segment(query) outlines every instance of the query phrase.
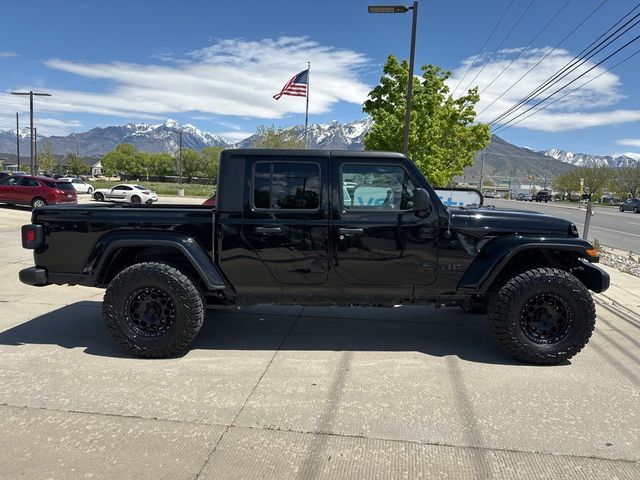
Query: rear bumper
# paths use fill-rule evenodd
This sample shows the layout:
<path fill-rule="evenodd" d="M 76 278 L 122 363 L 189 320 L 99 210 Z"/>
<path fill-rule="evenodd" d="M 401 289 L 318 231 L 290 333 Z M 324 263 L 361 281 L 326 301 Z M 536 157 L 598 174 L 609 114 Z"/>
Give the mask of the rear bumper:
<path fill-rule="evenodd" d="M 25 269 L 24 269 L 19 272 L 19 278 L 22 283 L 33 286 L 42 286 L 49 285 L 47 273 L 44 269 L 36 267 L 30 267 Z"/>

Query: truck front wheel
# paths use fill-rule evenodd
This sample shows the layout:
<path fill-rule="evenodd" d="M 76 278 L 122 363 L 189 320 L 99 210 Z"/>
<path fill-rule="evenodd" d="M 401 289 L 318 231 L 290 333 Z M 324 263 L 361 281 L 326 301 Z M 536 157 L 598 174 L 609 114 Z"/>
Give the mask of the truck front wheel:
<path fill-rule="evenodd" d="M 573 275 L 563 270 L 551 268 L 536 268 L 517 275 L 507 281 L 489 300 L 488 315 L 499 341 L 509 354 L 518 359 L 531 363 L 545 365 L 559 364 L 577 354 L 588 342 L 595 326 L 595 308 L 592 297 L 584 285 Z"/>
<path fill-rule="evenodd" d="M 203 323 L 205 312 L 205 306 L 202 294 L 192 279 L 179 270 L 167 264 L 154 262 L 145 262 L 128 267 L 118 274 L 110 283 L 106 291 L 103 303 L 103 316 L 107 329 L 111 335 L 124 350 L 133 355 L 149 358 L 159 358 L 173 355 L 184 349 L 197 335 Z"/>

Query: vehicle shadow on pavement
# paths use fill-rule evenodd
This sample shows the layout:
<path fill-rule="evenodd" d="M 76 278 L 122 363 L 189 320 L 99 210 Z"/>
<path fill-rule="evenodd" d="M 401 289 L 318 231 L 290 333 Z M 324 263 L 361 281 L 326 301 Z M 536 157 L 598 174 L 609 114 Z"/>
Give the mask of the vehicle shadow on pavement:
<path fill-rule="evenodd" d="M 386 308 L 291 307 L 271 308 L 267 306 L 255 306 L 245 310 L 224 308 L 208 311 L 204 326 L 194 342 L 181 356 L 187 355 L 192 350 L 251 350 L 344 351 L 413 351 L 439 357 L 452 355 L 468 361 L 492 364 L 517 365 L 521 363 L 506 355 L 494 337 L 485 315 L 469 314 L 456 309 L 439 309 L 423 307 L 414 316 L 405 310 L 401 316 L 393 309 Z M 0 333 L 0 345 L 19 346 L 31 344 L 56 345 L 66 348 L 83 348 L 85 353 L 92 355 L 125 358 L 130 356 L 121 351 L 106 331 L 101 318 L 101 302 L 81 301 L 52 311 Z"/>

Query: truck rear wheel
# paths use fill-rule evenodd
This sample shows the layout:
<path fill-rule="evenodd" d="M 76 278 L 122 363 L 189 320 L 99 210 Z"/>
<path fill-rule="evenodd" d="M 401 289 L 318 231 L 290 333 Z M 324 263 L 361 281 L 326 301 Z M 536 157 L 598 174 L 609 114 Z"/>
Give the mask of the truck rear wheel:
<path fill-rule="evenodd" d="M 167 264 L 154 262 L 145 262 L 128 267 L 118 274 L 109 284 L 103 302 L 103 317 L 108 331 L 120 346 L 127 352 L 140 357 L 159 358 L 173 355 L 184 349 L 197 335 L 203 323 L 205 312 L 203 295 L 192 279 L 179 270 Z"/>
<path fill-rule="evenodd" d="M 515 358 L 531 363 L 543 365 L 559 364 L 577 354 L 588 342 L 595 326 L 595 307 L 590 293 L 578 279 L 566 271 L 552 268 L 536 268 L 517 275 L 507 281 L 489 300 L 488 315 L 500 343 Z"/>

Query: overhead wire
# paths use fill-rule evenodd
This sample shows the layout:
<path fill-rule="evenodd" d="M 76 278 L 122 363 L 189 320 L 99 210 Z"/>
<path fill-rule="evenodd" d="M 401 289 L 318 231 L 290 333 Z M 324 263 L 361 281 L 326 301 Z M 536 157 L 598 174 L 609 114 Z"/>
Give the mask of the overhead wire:
<path fill-rule="evenodd" d="M 515 0 L 511 0 L 509 4 L 498 21 L 493 28 L 491 32 L 485 41 L 480 50 L 474 57 L 472 61 L 467 68 L 465 72 L 459 81 L 452 93 L 453 96 L 460 85 L 472 67 L 475 63 L 480 54 L 481 54 L 506 15 Z"/>
<path fill-rule="evenodd" d="M 505 91 L 495 99 L 481 111 L 477 115 L 481 114 L 497 102 L 501 98 L 519 83 L 541 63 L 558 48 L 569 38 L 605 4 L 609 0 L 604 0 L 594 9 L 580 22 L 537 62 Z"/>
<path fill-rule="evenodd" d="M 524 105 L 530 100 L 538 96 L 565 78 L 591 58 L 614 42 L 623 35 L 640 22 L 640 20 L 629 27 L 626 26 L 640 16 L 640 12 L 623 25 L 609 35 L 602 39 L 605 35 L 615 27 L 640 6 L 640 2 L 636 7 L 626 14 L 611 27 L 590 44 L 565 65 L 529 94 L 489 123 L 494 124 L 505 118 Z"/>
<path fill-rule="evenodd" d="M 640 34 L 610 54 L 602 60 L 566 84 L 535 104 L 503 124 L 495 130 L 495 134 L 496 133 L 503 130 L 508 125 L 514 122 L 518 118 L 525 114 L 566 88 L 585 75 L 630 45 L 640 39 Z"/>
<path fill-rule="evenodd" d="M 506 41 L 514 30 L 522 20 L 536 0 L 531 0 L 530 2 L 518 19 L 509 31 L 505 36 L 496 49 L 496 52 L 500 51 L 500 50 Z M 473 83 L 486 67 L 489 64 L 486 62 L 469 83 L 466 88 L 462 89 L 466 92 Z"/>
<path fill-rule="evenodd" d="M 569 4 L 572 0 L 567 0 L 561 7 L 542 28 L 528 43 L 528 45 L 520 51 L 520 52 L 493 80 L 480 91 L 480 94 L 484 93 L 489 87 L 503 75 L 505 71 L 509 69 L 513 63 L 521 57 L 529 48 L 533 43 L 551 24 L 559 15 Z"/>
<path fill-rule="evenodd" d="M 540 111 L 544 110 L 559 101 L 600 77 L 606 73 L 632 58 L 640 52 L 640 48 L 632 54 L 608 68 L 605 69 L 600 73 L 594 77 L 585 82 L 561 96 L 548 103 L 537 110 L 532 112 L 516 122 L 509 124 L 510 125 L 505 124 L 504 128 L 502 126 L 495 130 L 495 134 L 499 131 L 501 132 L 518 124 L 535 114 L 539 113 Z"/>

